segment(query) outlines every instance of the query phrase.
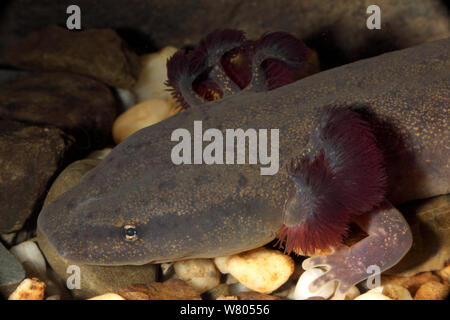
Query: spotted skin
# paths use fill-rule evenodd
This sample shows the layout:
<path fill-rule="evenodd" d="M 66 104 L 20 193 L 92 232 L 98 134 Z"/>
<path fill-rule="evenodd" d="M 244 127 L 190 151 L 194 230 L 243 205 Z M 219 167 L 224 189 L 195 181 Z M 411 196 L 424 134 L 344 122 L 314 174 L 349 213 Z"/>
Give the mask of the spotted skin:
<path fill-rule="evenodd" d="M 369 235 L 351 247 L 343 246 L 336 248 L 332 254 L 314 257 L 304 260 L 302 267 L 306 270 L 316 267 L 324 266 L 328 268 L 327 272 L 316 280 L 309 286 L 312 291 L 317 290 L 325 284 L 330 281 L 338 280 L 338 288 L 335 296 L 344 297 L 346 292 L 354 285 L 367 278 L 374 272 L 367 269 L 371 266 L 375 266 L 381 272 L 388 269 L 396 264 L 408 251 L 411 247 L 412 243 L 412 236 L 408 225 L 400 212 L 389 203 L 385 202 L 376 209 L 368 214 L 359 217 L 354 221 Z"/>
<path fill-rule="evenodd" d="M 385 156 L 388 179 L 387 199 L 394 205 L 411 200 L 449 193 L 449 140 L 448 121 L 450 61 L 449 56 L 450 38 L 361 61 L 323 72 L 269 92 L 248 92 L 191 108 L 165 121 L 137 132 L 119 145 L 94 169 L 84 176 L 82 182 L 45 207 L 39 216 L 38 225 L 41 232 L 61 255 L 73 262 L 102 265 L 136 265 L 194 258 L 204 258 L 233 254 L 261 246 L 273 240 L 283 224 L 283 208 L 295 185 L 287 176 L 285 165 L 294 157 L 301 155 L 316 125 L 322 108 L 332 103 L 350 106 L 370 121 Z M 260 176 L 260 165 L 174 165 L 170 159 L 171 149 L 176 143 L 169 140 L 174 129 L 183 128 L 193 130 L 193 120 L 202 120 L 203 128 L 217 128 L 224 133 L 227 128 L 278 128 L 280 132 L 280 171 L 272 176 Z M 350 266 L 347 261 L 380 264 L 387 268 L 402 257 L 408 246 L 398 246 L 409 241 L 406 223 L 394 214 L 395 209 L 389 209 L 381 215 L 370 215 L 369 235 L 360 246 L 308 262 L 307 268 L 323 262 L 333 267 L 326 279 L 337 277 L 343 289 L 368 276 L 363 268 L 353 270 L 351 276 L 343 271 Z M 138 238 L 135 242 L 124 241 L 121 228 L 126 224 L 136 225 Z"/>

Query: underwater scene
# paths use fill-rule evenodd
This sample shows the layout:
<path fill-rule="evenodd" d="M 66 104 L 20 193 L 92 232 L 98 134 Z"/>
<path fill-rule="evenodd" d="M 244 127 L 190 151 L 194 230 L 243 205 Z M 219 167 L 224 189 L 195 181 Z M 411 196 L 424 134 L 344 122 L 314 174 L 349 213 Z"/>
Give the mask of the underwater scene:
<path fill-rule="evenodd" d="M 5 0 L 0 3 L 0 300 L 200 300 L 210 306 L 185 302 L 173 309 L 178 316 L 275 315 L 275 299 L 294 306 L 302 300 L 448 300 L 450 285 L 450 8 L 444 0 L 351 0 L 329 1 L 301 0 L 131 0 L 125 1 Z"/>

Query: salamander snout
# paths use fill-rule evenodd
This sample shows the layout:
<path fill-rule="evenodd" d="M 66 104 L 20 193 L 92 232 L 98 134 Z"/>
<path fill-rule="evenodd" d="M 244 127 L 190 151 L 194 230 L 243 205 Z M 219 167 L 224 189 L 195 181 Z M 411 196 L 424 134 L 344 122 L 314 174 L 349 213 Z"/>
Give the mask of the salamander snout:
<path fill-rule="evenodd" d="M 38 220 L 38 227 L 41 234 L 62 257 L 74 263 L 84 264 L 109 265 L 144 264 L 152 249 L 148 244 L 147 239 L 144 235 L 145 223 L 134 220 L 132 212 L 125 214 L 120 207 L 115 207 L 110 200 L 103 198 L 90 198 L 74 205 L 70 198 L 70 191 L 43 208 Z"/>

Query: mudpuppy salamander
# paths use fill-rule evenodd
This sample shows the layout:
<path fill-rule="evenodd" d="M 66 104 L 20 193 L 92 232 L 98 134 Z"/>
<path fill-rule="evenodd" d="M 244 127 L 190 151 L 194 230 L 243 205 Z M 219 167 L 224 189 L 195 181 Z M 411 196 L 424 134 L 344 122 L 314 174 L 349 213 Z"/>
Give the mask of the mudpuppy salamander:
<path fill-rule="evenodd" d="M 39 229 L 59 253 L 68 260 L 85 264 L 112 265 L 133 265 L 229 255 L 262 246 L 277 238 L 286 251 L 309 255 L 317 249 L 332 248 L 331 254 L 315 256 L 304 261 L 303 267 L 328 266 L 330 270 L 312 284 L 312 291 L 330 280 L 338 280 L 340 293 L 368 277 L 367 266 L 376 265 L 383 271 L 397 263 L 411 247 L 412 239 L 409 227 L 395 205 L 411 200 L 449 193 L 450 186 L 448 113 L 450 60 L 448 55 L 449 39 L 429 43 L 328 70 L 282 86 L 275 84 L 279 80 L 284 81 L 286 72 L 295 69 L 270 41 L 258 47 L 258 43 L 241 43 L 211 49 L 214 43 L 203 42 L 213 54 L 199 59 L 193 67 L 183 67 L 193 61 L 182 53 L 169 62 L 169 69 L 176 73 L 168 76 L 176 94 L 187 110 L 160 123 L 140 130 L 113 149 L 111 153 L 76 186 L 42 209 L 38 222 Z M 192 130 L 194 121 L 202 121 L 203 129 L 216 128 L 223 132 L 229 128 L 279 129 L 279 172 L 273 175 L 261 175 L 259 165 L 243 164 L 228 165 L 218 164 L 175 165 L 170 158 L 175 142 L 170 141 L 172 132 L 180 127 Z M 238 80 L 221 81 L 226 77 L 233 79 L 233 69 L 221 57 L 235 46 L 258 62 L 248 66 L 251 73 L 240 85 Z M 349 248 L 340 244 L 350 222 L 356 223 L 369 235 Z M 273 61 L 272 67 L 261 69 L 261 61 L 268 57 Z"/>

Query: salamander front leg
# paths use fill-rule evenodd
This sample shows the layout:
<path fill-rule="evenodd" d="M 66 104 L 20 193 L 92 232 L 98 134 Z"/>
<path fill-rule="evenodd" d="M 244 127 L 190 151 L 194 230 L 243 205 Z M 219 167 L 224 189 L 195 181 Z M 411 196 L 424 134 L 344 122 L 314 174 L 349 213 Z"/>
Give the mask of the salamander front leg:
<path fill-rule="evenodd" d="M 364 280 L 371 275 L 367 271 L 368 267 L 374 265 L 380 267 L 380 273 L 390 268 L 400 261 L 409 250 L 412 244 L 412 235 L 409 226 L 399 211 L 389 203 L 385 201 L 376 209 L 371 212 L 358 217 L 354 221 L 369 235 L 351 247 L 340 246 L 332 254 L 310 258 L 304 261 L 302 266 L 305 270 L 320 266 L 324 266 L 328 267 L 328 271 L 322 276 L 311 283 L 310 288 L 313 292 L 321 287 L 326 283 L 330 281 L 337 280 L 339 284 L 336 294 L 341 297 L 354 285 Z"/>

